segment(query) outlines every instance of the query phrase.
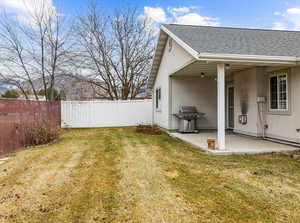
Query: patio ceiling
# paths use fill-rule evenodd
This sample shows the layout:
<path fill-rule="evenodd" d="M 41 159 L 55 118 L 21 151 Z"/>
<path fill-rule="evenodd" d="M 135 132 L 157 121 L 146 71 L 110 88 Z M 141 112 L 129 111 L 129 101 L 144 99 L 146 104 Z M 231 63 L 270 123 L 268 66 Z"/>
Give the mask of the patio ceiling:
<path fill-rule="evenodd" d="M 171 75 L 174 76 L 200 76 L 202 72 L 207 76 L 216 76 L 217 74 L 217 64 L 212 62 L 202 61 L 195 61 L 190 64 L 176 71 Z M 231 63 L 226 69 L 226 75 L 232 74 L 232 73 L 248 69 L 253 67 L 260 66 L 266 66 L 266 64 L 254 64 L 248 63 L 250 64 L 244 63 Z M 281 68 L 284 66 L 281 64 L 279 65 L 272 65 L 278 67 L 276 68 Z"/>

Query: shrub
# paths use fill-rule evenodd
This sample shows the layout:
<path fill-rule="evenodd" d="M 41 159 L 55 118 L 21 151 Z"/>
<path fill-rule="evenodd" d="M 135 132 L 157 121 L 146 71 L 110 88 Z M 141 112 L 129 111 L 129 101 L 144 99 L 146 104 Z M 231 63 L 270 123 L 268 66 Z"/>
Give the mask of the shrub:
<path fill-rule="evenodd" d="M 46 122 L 41 122 L 28 126 L 27 127 L 25 133 L 25 146 L 34 146 L 46 144 L 58 139 L 59 135 L 59 128 L 57 127 L 52 127 L 54 126 Z"/>
<path fill-rule="evenodd" d="M 19 93 L 15 90 L 8 90 L 1 96 L 4 98 L 18 98 L 19 97 Z"/>
<path fill-rule="evenodd" d="M 47 88 L 45 92 L 45 89 L 40 89 L 37 93 L 38 95 L 43 96 L 44 96 L 49 99 L 51 98 L 51 94 L 53 93 L 53 100 L 55 101 L 59 101 L 64 100 L 66 96 L 65 97 L 65 93 L 64 91 L 60 91 L 60 92 L 54 88 L 53 89 Z"/>
<path fill-rule="evenodd" d="M 161 135 L 162 133 L 161 129 L 156 125 L 138 125 L 136 128 L 136 132 L 145 134 L 154 135 Z"/>

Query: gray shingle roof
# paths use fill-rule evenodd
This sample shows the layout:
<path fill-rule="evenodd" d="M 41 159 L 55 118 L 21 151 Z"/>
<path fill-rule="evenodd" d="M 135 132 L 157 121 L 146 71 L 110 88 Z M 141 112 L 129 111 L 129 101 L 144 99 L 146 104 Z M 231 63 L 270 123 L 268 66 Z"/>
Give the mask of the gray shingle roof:
<path fill-rule="evenodd" d="M 292 31 L 263 30 L 257 29 L 231 28 L 200 26 L 182 25 L 171 24 L 167 25 L 162 25 L 165 27 L 192 48 L 199 53 L 231 54 L 257 55 L 274 56 L 300 56 L 300 32 Z"/>

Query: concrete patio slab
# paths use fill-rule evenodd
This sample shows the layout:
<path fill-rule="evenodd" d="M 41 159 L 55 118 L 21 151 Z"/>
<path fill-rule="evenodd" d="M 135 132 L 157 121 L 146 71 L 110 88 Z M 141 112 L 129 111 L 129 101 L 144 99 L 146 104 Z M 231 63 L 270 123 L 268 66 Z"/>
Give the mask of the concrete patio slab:
<path fill-rule="evenodd" d="M 168 133 L 172 136 L 187 142 L 205 151 L 205 152 L 217 155 L 222 155 L 245 154 L 262 154 L 276 152 L 287 152 L 300 150 L 299 147 L 282 144 L 252 137 L 245 136 L 237 134 L 231 133 L 226 133 L 226 150 L 220 151 L 222 150 L 209 150 L 207 144 L 207 139 L 217 139 L 217 132 L 200 132 L 202 133 L 194 134 Z"/>

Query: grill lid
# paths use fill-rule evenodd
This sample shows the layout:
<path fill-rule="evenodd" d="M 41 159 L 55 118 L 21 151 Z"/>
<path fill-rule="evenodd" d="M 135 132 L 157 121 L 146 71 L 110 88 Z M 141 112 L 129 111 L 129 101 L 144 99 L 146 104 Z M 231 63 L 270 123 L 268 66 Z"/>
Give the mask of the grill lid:
<path fill-rule="evenodd" d="M 201 116 L 205 114 L 203 113 L 199 113 L 196 108 L 195 106 L 180 106 L 179 108 L 179 112 L 178 114 L 174 114 L 178 119 L 191 120 L 197 119 L 201 117 Z"/>
<path fill-rule="evenodd" d="M 179 111 L 181 113 L 198 113 L 198 112 L 195 106 L 180 106 Z"/>

